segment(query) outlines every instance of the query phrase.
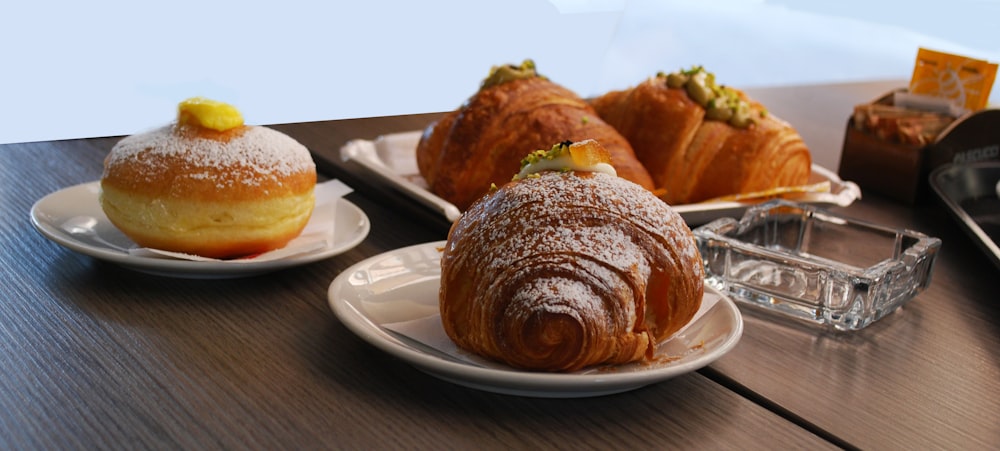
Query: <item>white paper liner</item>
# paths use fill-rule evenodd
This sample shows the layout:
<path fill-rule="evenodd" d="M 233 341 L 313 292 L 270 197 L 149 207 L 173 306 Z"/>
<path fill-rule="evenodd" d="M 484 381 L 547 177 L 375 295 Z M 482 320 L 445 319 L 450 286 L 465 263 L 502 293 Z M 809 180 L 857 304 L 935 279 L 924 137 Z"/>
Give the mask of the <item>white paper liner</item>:
<path fill-rule="evenodd" d="M 445 332 L 438 313 L 420 318 L 406 321 L 382 324 L 382 327 L 435 350 L 456 361 L 474 366 L 502 370 L 511 370 L 509 366 L 489 360 L 458 348 Z M 674 334 L 674 337 L 683 334 L 689 326 L 695 323 L 719 301 L 721 297 L 706 291 L 699 309 L 691 320 L 684 327 Z M 595 370 L 591 368 L 581 370 L 581 374 Z M 660 342 L 660 348 L 671 339 Z"/>
<path fill-rule="evenodd" d="M 333 246 L 334 242 L 335 223 L 338 200 L 354 190 L 337 179 L 327 181 L 317 184 L 314 190 L 316 201 L 312 215 L 302 233 L 282 248 L 274 250 L 248 258 L 223 260 L 182 253 L 142 247 L 135 247 L 128 250 L 129 255 L 152 258 L 178 259 L 182 260 L 219 262 L 236 264 L 255 263 L 278 260 L 322 250 Z"/>

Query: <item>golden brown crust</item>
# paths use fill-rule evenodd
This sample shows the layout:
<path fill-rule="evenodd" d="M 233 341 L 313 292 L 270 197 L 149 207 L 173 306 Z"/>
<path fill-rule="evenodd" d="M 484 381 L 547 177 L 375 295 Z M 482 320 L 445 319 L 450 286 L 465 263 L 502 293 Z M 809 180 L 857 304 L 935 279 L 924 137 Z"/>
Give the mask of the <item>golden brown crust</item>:
<path fill-rule="evenodd" d="M 310 217 L 314 203 L 315 168 L 308 150 L 287 136 L 271 129 L 243 126 L 223 132 L 188 127 L 169 126 L 124 138 L 108 153 L 101 182 L 100 203 L 110 221 L 140 246 L 217 258 L 230 258 L 264 252 L 282 247 L 301 232 Z"/>
<path fill-rule="evenodd" d="M 263 199 L 276 196 L 302 194 L 312 190 L 316 182 L 316 172 L 307 151 L 290 138 L 279 136 L 277 131 L 260 127 L 242 126 L 226 132 L 172 126 L 123 139 L 106 157 L 102 184 L 152 197 L 173 197 L 194 200 L 217 201 L 237 201 Z M 243 155 L 236 154 L 239 158 L 223 159 L 227 146 L 244 147 Z M 167 146 L 176 146 L 178 151 L 163 151 Z M 293 163 L 281 162 L 281 158 L 294 158 Z M 273 146 L 269 150 L 254 147 Z"/>
<path fill-rule="evenodd" d="M 418 144 L 416 151 L 416 158 L 419 172 L 430 187 L 436 182 L 438 170 L 440 165 L 439 160 L 446 140 L 448 136 L 448 131 L 451 128 L 457 114 L 446 114 L 444 117 L 426 127 Z"/>
<path fill-rule="evenodd" d="M 807 183 L 810 173 L 811 160 L 808 150 L 797 133 L 790 126 L 769 114 L 747 129 L 740 129 L 715 121 L 709 121 L 700 128 L 699 135 L 716 135 L 711 144 L 698 146 L 698 139 L 692 147 L 697 149 L 704 154 L 687 159 L 691 173 L 702 175 L 684 184 L 678 184 L 672 191 L 692 202 L 739 193 L 757 192 L 777 187 L 803 185 Z"/>
<path fill-rule="evenodd" d="M 675 174 L 669 173 L 669 168 L 677 167 L 695 134 L 702 123 L 705 112 L 680 89 L 663 89 L 649 82 L 645 82 L 632 89 L 621 91 L 612 91 L 593 100 L 592 104 L 599 115 L 623 134 L 636 151 L 637 158 L 649 172 L 656 188 L 666 187 Z M 660 118 L 653 127 L 653 118 Z M 642 158 L 636 149 L 642 148 Z"/>
<path fill-rule="evenodd" d="M 704 288 L 702 262 L 690 230 L 678 215 L 646 189 L 615 176 L 595 173 L 548 173 L 510 183 L 477 201 L 452 227 L 442 259 L 440 307 L 444 330 L 459 347 L 519 368 L 546 371 L 572 371 L 594 365 L 623 363 L 653 358 L 654 347 L 688 323 L 700 307 Z"/>
<path fill-rule="evenodd" d="M 429 126 L 417 147 L 417 166 L 433 192 L 463 210 L 488 190 L 491 184 L 502 185 L 518 172 L 520 159 L 533 150 L 546 149 L 561 141 L 597 140 L 612 154 L 612 162 L 620 176 L 650 189 L 653 185 L 648 173 L 636 158 L 631 146 L 618 132 L 604 122 L 588 104 L 571 91 L 541 77 L 516 80 L 482 89 L 457 110 L 448 113 L 439 121 Z"/>
<path fill-rule="evenodd" d="M 670 204 L 686 204 L 721 196 L 762 190 L 783 186 L 803 185 L 808 182 L 811 163 L 810 153 L 798 133 L 788 124 L 771 114 L 756 118 L 756 122 L 747 128 L 736 128 L 724 122 L 705 119 L 705 109 L 690 99 L 683 89 L 669 88 L 661 77 L 652 77 L 632 88 L 610 92 L 595 99 L 592 103 L 599 115 L 629 140 L 638 158 L 650 173 L 658 190 L 664 191 L 663 198 Z M 737 91 L 741 98 L 751 103 L 758 112 L 764 108 Z"/>

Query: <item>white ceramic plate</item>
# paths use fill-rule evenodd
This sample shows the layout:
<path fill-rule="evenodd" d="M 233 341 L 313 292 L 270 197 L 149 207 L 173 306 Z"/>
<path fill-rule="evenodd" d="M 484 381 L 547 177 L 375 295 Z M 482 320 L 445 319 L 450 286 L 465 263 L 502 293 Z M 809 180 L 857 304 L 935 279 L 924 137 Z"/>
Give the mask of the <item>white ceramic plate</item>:
<path fill-rule="evenodd" d="M 340 153 L 342 160 L 356 162 L 376 176 L 395 186 L 409 196 L 441 214 L 450 221 L 456 220 L 462 213 L 457 207 L 430 192 L 425 181 L 419 174 L 416 164 L 416 147 L 421 135 L 420 131 L 411 131 L 380 136 L 374 140 L 351 140 L 342 147 Z M 861 190 L 855 183 L 842 180 L 832 171 L 814 164 L 808 185 L 830 181 L 831 192 L 801 194 L 794 198 L 796 202 L 825 206 L 847 206 L 861 197 Z M 722 217 L 739 218 L 752 203 L 720 201 L 672 206 L 690 226 L 701 225 Z"/>
<path fill-rule="evenodd" d="M 397 357 L 438 378 L 472 388 L 499 393 L 535 397 L 580 397 L 606 395 L 635 389 L 704 367 L 732 349 L 742 336 L 743 323 L 738 308 L 729 298 L 707 286 L 704 307 L 685 328 L 658 347 L 656 363 L 640 363 L 590 369 L 574 373 L 543 373 L 517 370 L 501 364 L 489 362 L 456 349 L 447 349 L 448 344 L 430 339 L 427 335 L 446 336 L 440 324 L 438 305 L 438 292 L 440 276 L 440 251 L 446 242 L 442 241 L 412 246 L 384 253 L 359 262 L 336 277 L 329 287 L 328 299 L 333 312 L 352 332 L 376 347 Z M 421 323 L 423 328 L 437 328 L 421 338 L 401 333 L 395 325 Z"/>
<path fill-rule="evenodd" d="M 138 246 L 110 223 L 98 202 L 99 182 L 91 182 L 66 188 L 45 196 L 33 205 L 30 215 L 33 226 L 48 239 L 71 250 L 96 258 L 112 262 L 137 271 L 164 276 L 204 279 L 246 277 L 313 262 L 345 252 L 363 241 L 370 229 L 370 222 L 362 210 L 345 199 L 337 199 L 334 223 L 334 236 L 332 244 L 311 252 L 295 255 L 282 259 L 262 261 L 245 260 L 239 261 L 192 261 L 130 254 L 127 250 Z"/>

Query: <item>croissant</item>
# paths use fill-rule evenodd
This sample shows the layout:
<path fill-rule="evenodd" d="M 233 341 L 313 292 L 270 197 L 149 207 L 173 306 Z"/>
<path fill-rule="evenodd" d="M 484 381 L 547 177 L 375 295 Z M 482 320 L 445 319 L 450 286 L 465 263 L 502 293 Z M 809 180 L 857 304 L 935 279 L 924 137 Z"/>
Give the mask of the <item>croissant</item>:
<path fill-rule="evenodd" d="M 440 312 L 445 331 L 458 347 L 517 368 L 540 371 L 573 371 L 593 365 L 652 360 L 656 344 L 665 340 L 689 322 L 700 307 L 704 288 L 702 261 L 690 229 L 670 207 L 645 188 L 610 173 L 563 169 L 541 172 L 516 179 L 477 200 L 451 228 L 441 261 Z M 542 155 L 539 165 L 553 167 L 549 157 Z M 591 140 L 571 146 L 600 146 Z M 560 143 L 552 151 L 566 150 L 569 143 Z"/>
<path fill-rule="evenodd" d="M 609 92 L 592 100 L 592 105 L 604 121 L 615 127 L 631 144 L 637 157 L 649 172 L 661 197 L 670 204 L 687 204 L 727 195 L 763 191 L 774 188 L 807 184 L 811 170 L 811 155 L 803 140 L 792 126 L 772 114 L 740 90 L 716 85 L 712 74 L 697 66 L 693 70 L 664 74 L 660 73 L 631 88 Z"/>
<path fill-rule="evenodd" d="M 416 149 L 417 166 L 432 192 L 464 210 L 476 199 L 487 192 L 492 184 L 504 184 L 518 169 L 518 159 L 534 149 L 543 148 L 564 140 L 596 139 L 611 153 L 613 162 L 621 176 L 651 189 L 653 184 L 649 174 L 637 159 L 631 146 L 614 128 L 605 123 L 587 103 L 573 92 L 537 74 L 533 62 L 526 60 L 520 67 L 507 65 L 492 68 L 490 74 L 482 83 L 481 88 L 458 109 L 448 113 L 425 129 Z"/>

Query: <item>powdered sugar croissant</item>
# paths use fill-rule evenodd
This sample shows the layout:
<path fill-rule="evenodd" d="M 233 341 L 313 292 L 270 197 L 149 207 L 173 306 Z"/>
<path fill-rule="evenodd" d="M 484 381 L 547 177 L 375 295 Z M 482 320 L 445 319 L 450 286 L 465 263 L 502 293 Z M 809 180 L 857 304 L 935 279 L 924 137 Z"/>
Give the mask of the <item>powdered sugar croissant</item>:
<path fill-rule="evenodd" d="M 547 371 L 572 371 L 597 364 L 616 364 L 653 358 L 655 346 L 689 322 L 700 306 L 704 288 L 702 262 L 691 231 L 677 213 L 646 189 L 614 175 L 614 170 L 594 157 L 603 151 L 595 141 L 571 144 L 577 152 L 563 164 L 571 143 L 558 144 L 551 151 L 532 154 L 523 164 L 555 169 L 526 174 L 479 199 L 453 226 L 441 262 L 440 310 L 445 331 L 459 347 L 518 368 Z"/>

